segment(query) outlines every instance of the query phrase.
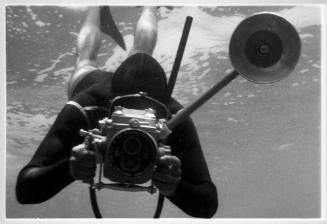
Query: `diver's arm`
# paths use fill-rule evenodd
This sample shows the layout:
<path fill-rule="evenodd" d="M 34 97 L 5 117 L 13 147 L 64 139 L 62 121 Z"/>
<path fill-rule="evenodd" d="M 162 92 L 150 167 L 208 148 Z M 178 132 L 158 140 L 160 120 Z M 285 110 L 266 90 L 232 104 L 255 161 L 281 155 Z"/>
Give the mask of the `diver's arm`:
<path fill-rule="evenodd" d="M 171 201 L 186 213 L 193 217 L 204 218 L 210 218 L 216 213 L 218 206 L 217 191 L 215 185 L 211 182 L 205 182 L 198 184 L 192 184 L 187 181 L 182 179 L 179 184 L 173 196 L 168 197 Z"/>
<path fill-rule="evenodd" d="M 218 200 L 217 189 L 211 180 L 205 159 L 201 147 L 195 127 L 191 119 L 189 118 L 176 128 L 168 140 L 172 148 L 172 153 L 176 155 L 181 160 L 182 166 L 182 178 L 173 195 L 168 197 L 172 202 L 185 212 L 190 215 L 195 217 L 208 218 L 212 217 L 215 214 L 218 207 Z"/>
<path fill-rule="evenodd" d="M 16 191 L 16 196 L 19 203 L 24 204 L 32 204 L 39 203 L 43 202 L 52 197 L 69 184 L 74 180 L 71 176 L 67 174 L 67 170 L 69 170 L 69 165 L 68 158 L 59 161 L 51 165 L 40 167 L 27 166 L 20 172 L 17 180 Z"/>
<path fill-rule="evenodd" d="M 39 203 L 49 199 L 74 180 L 69 171 L 69 158 L 72 147 L 82 142 L 83 140 L 79 135 L 78 129 L 86 127 L 86 122 L 79 110 L 70 105 L 66 105 L 58 116 L 55 122 L 46 136 L 38 148 L 32 159 L 20 172 L 17 179 L 16 190 L 17 199 L 20 203 L 24 204 Z"/>

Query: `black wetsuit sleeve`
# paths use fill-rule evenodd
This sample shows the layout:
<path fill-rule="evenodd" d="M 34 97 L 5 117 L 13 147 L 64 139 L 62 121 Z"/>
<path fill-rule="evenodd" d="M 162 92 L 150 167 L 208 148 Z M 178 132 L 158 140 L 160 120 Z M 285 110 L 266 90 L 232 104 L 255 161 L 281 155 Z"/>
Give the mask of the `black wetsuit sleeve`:
<path fill-rule="evenodd" d="M 201 147 L 198 135 L 196 129 L 192 120 L 188 117 L 181 125 L 177 126 L 168 140 L 168 142 L 172 148 L 172 153 L 180 159 L 182 163 L 182 178 L 174 194 L 168 198 L 172 202 L 189 215 L 196 217 L 207 218 L 211 217 L 216 213 L 218 206 L 218 200 L 217 189 L 211 180 L 206 162 Z"/>
<path fill-rule="evenodd" d="M 18 201 L 23 204 L 30 203 L 40 203 L 52 197 L 74 180 L 69 171 L 69 159 L 72 147 L 79 144 L 83 141 L 83 138 L 79 136 L 79 129 L 88 127 L 84 116 L 82 114 L 77 108 L 71 105 L 66 105 L 60 113 L 48 133 L 39 146 L 31 160 L 20 172 L 17 179 L 16 188 L 16 196 Z"/>

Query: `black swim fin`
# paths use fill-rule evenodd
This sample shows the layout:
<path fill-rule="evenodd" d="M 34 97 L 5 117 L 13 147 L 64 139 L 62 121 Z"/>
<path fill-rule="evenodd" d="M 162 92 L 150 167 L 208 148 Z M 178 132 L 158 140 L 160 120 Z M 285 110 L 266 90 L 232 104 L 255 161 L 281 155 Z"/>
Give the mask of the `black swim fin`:
<path fill-rule="evenodd" d="M 101 6 L 100 9 L 100 15 L 101 31 L 106 34 L 110 36 L 119 46 L 125 50 L 126 50 L 126 46 L 123 38 L 119 30 L 116 25 L 114 20 L 111 14 L 109 6 Z"/>

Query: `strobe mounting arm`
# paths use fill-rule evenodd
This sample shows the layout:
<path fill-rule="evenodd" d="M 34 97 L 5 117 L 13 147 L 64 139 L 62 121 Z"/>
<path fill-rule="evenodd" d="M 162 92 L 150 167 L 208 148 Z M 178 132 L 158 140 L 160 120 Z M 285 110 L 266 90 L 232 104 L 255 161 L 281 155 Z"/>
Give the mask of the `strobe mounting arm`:
<path fill-rule="evenodd" d="M 167 125 L 170 130 L 171 130 L 183 120 L 201 106 L 206 102 L 219 91 L 227 85 L 239 75 L 239 73 L 238 72 L 234 70 L 226 76 L 219 82 L 217 83 L 200 97 L 190 105 L 183 109 L 178 112 L 173 118 L 168 121 Z"/>

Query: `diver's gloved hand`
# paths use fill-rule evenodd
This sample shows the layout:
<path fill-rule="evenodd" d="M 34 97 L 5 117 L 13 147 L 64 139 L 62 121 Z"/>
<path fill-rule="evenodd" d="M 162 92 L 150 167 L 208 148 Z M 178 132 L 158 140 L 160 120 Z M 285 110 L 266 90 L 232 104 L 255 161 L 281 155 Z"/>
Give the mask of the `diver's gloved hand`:
<path fill-rule="evenodd" d="M 181 179 L 182 172 L 181 171 L 181 162 L 176 156 L 170 155 L 164 155 L 162 156 L 161 156 L 158 162 L 158 166 L 155 173 L 154 172 L 153 181 L 155 186 L 159 189 L 160 193 L 166 196 L 170 196 L 173 195 Z"/>
<path fill-rule="evenodd" d="M 91 146 L 89 136 L 87 136 L 84 143 L 73 147 L 70 159 L 70 171 L 72 176 L 77 180 L 82 180 L 83 182 L 92 183 L 93 179 L 95 175 L 96 167 L 96 157 L 94 151 L 90 150 L 88 150 Z"/>

